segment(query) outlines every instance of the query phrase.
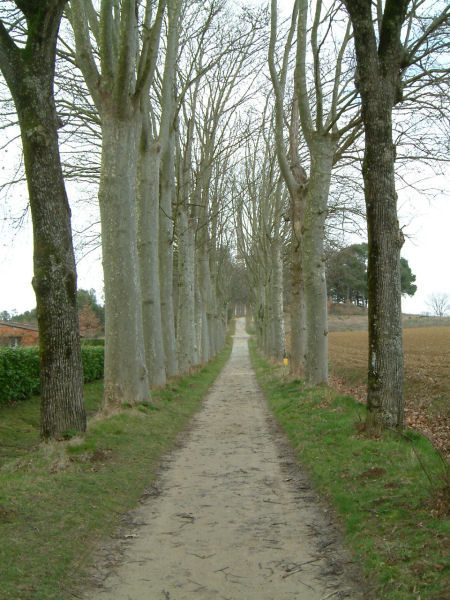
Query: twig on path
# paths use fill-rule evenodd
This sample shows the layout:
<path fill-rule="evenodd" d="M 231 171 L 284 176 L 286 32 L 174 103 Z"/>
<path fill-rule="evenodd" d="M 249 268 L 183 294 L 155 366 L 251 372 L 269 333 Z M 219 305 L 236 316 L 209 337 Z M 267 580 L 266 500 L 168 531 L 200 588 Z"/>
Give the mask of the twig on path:
<path fill-rule="evenodd" d="M 322 558 L 320 557 L 316 557 L 318 558 L 315 558 L 297 565 L 296 568 L 282 575 L 282 578 L 286 578 L 293 574 L 298 572 L 302 570 L 302 566 L 316 562 Z"/>
<path fill-rule="evenodd" d="M 326 596 L 322 597 L 321 600 L 328 600 L 338 593 L 339 593 L 339 590 L 337 590 L 331 593 Z"/>

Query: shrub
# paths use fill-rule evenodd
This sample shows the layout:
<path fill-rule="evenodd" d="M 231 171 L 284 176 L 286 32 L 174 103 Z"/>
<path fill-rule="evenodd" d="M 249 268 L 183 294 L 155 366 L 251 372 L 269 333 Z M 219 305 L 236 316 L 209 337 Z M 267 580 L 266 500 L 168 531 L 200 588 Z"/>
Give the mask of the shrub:
<path fill-rule="evenodd" d="M 82 353 L 82 357 L 84 377 L 84 382 L 87 383 L 103 377 L 104 371 L 104 350 L 103 346 L 97 346 L 83 345 L 81 349 Z"/>
<path fill-rule="evenodd" d="M 39 369 L 39 351 L 37 347 L 27 347 L 25 348 L 0 348 L 0 405 L 20 400 L 27 400 L 34 394 L 38 394 L 40 390 Z M 103 377 L 104 359 L 104 348 L 100 346 L 83 346 L 82 351 L 82 358 L 85 383 L 99 379 Z"/>
<path fill-rule="evenodd" d="M 5 404 L 17 400 L 22 400 L 30 398 L 33 394 L 37 394 L 40 390 L 39 373 L 39 352 L 37 347 L 28 347 L 26 348 L 0 348 L 0 404 Z"/>

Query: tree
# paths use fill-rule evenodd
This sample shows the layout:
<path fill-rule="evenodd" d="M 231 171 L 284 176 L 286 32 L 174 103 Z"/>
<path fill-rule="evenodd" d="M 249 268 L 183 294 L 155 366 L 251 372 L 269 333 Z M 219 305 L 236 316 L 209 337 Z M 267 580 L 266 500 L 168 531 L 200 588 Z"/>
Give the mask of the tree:
<path fill-rule="evenodd" d="M 367 278 L 368 246 L 365 242 L 361 244 L 354 244 L 334 252 L 329 253 L 327 264 L 327 274 L 328 294 L 337 302 L 343 302 L 347 301 L 360 305 L 368 305 Z M 417 290 L 417 286 L 414 283 L 416 277 L 412 272 L 408 262 L 405 258 L 400 257 L 401 275 L 401 294 L 406 295 L 413 296 Z"/>
<path fill-rule="evenodd" d="M 392 116 L 394 106 L 402 101 L 404 75 L 411 66 L 423 64 L 433 52 L 439 51 L 445 43 L 442 39 L 435 44 L 434 35 L 448 18 L 450 9 L 447 5 L 440 14 L 422 23 L 414 40 L 413 21 L 423 2 L 404 0 L 387 0 L 374 3 L 363 0 L 343 0 L 349 14 L 353 27 L 357 68 L 355 83 L 361 97 L 361 113 L 365 134 L 363 173 L 368 232 L 369 359 L 366 429 L 379 430 L 386 427 L 402 429 L 404 423 L 402 334 L 401 323 L 400 251 L 404 241 L 397 217 L 397 195 L 395 187 L 395 168 L 396 151 L 392 131 Z M 402 42 L 402 29 L 407 20 L 409 4 L 411 8 L 410 19 Z"/>
<path fill-rule="evenodd" d="M 414 284 L 416 277 L 412 272 L 407 260 L 401 256 L 400 260 L 401 280 L 401 292 L 402 296 L 405 295 L 413 296 L 417 290 L 417 285 Z"/>
<path fill-rule="evenodd" d="M 299 124 L 298 98 L 293 98 L 289 132 L 289 155 L 286 151 L 283 132 L 285 116 L 283 107 L 290 50 L 294 36 L 298 12 L 298 1 L 295 2 L 289 31 L 280 72 L 276 73 L 275 52 L 277 32 L 277 0 L 271 0 L 271 31 L 268 58 L 269 67 L 275 98 L 275 139 L 277 156 L 281 173 L 289 193 L 290 200 L 289 219 L 291 226 L 290 259 L 291 281 L 290 307 L 291 335 L 291 359 L 290 368 L 292 373 L 297 374 L 301 373 L 303 369 L 306 350 L 306 316 L 304 278 L 302 261 L 303 245 L 303 228 L 308 176 L 300 160 L 298 134 Z"/>
<path fill-rule="evenodd" d="M 350 302 L 365 305 L 367 302 L 367 244 L 355 244 L 332 253 L 328 256 L 327 267 L 327 279 L 328 293 L 335 302 Z"/>
<path fill-rule="evenodd" d="M 85 337 L 95 337 L 102 333 L 102 329 L 101 322 L 95 313 L 90 305 L 87 303 L 82 305 L 79 312 L 79 317 L 80 333 Z"/>
<path fill-rule="evenodd" d="M 279 77 L 276 71 L 274 58 L 277 27 L 277 1 L 271 0 L 271 42 L 269 46 L 269 68 L 274 89 L 277 138 L 277 151 L 283 176 L 291 195 L 301 207 L 296 218 L 299 223 L 296 244 L 300 248 L 301 262 L 297 282 L 293 276 L 293 286 L 303 285 L 304 294 L 306 337 L 304 360 L 305 379 L 308 385 L 326 384 L 328 377 L 328 338 L 324 243 L 329 191 L 333 167 L 358 136 L 360 131 L 360 119 L 355 108 L 355 90 L 348 90 L 348 71 L 345 67 L 346 50 L 351 38 L 349 25 L 344 29 L 341 36 L 334 36 L 332 24 L 339 12 L 339 5 L 333 2 L 329 8 L 320 0 L 313 2 L 313 25 L 308 29 L 308 0 L 296 0 L 294 6 Z M 295 68 L 293 77 L 294 93 L 289 129 L 290 145 L 290 169 L 284 148 L 283 131 L 285 119 L 283 113 L 283 101 L 289 53 L 295 31 L 297 36 Z M 300 161 L 298 145 L 298 131 L 299 127 L 305 143 L 307 157 Z M 305 170 L 309 161 L 309 177 Z M 307 64 L 310 55 L 312 65 Z M 311 52 L 307 52 L 308 44 Z"/>
<path fill-rule="evenodd" d="M 81 307 L 85 305 L 89 305 L 93 312 L 99 320 L 102 326 L 104 326 L 105 321 L 104 306 L 98 304 L 95 291 L 94 289 L 86 290 L 82 289 L 78 289 L 77 293 L 78 305 Z"/>
<path fill-rule="evenodd" d="M 162 23 L 166 5 L 166 0 L 160 0 L 155 14 L 152 0 L 148 0 L 142 10 L 136 10 L 137 4 L 131 0 L 125 0 L 118 4 L 102 0 L 98 16 L 91 0 L 72 0 L 68 15 L 75 35 L 77 63 L 81 70 L 100 117 L 102 137 L 102 159 L 99 190 L 105 291 L 106 324 L 105 337 L 105 378 L 103 408 L 108 410 L 124 403 L 134 403 L 151 399 L 146 364 L 142 320 L 142 303 L 137 243 L 137 226 L 136 203 L 138 148 L 142 124 L 141 103 L 148 94 L 155 71 Z"/>
<path fill-rule="evenodd" d="M 67 430 L 85 431 L 86 425 L 83 397 L 83 376 L 79 335 L 76 289 L 76 269 L 73 249 L 69 206 L 64 184 L 59 153 L 57 131 L 61 124 L 56 111 L 53 89 L 57 35 L 66 0 L 45 0 L 38 3 L 25 0 L 17 1 L 12 6 L 14 20 L 10 28 L 0 19 L 0 67 L 13 97 L 20 124 L 25 167 L 33 225 L 34 249 L 34 270 L 33 285 L 36 295 L 39 332 L 41 393 L 41 435 L 43 439 L 58 438 Z M 26 22 L 26 33 L 13 40 L 14 24 L 23 22 L 23 16 Z"/>
<path fill-rule="evenodd" d="M 437 317 L 444 317 L 450 309 L 450 295 L 445 293 L 434 293 L 429 296 L 427 301 L 428 307 L 429 305 L 433 312 Z"/>

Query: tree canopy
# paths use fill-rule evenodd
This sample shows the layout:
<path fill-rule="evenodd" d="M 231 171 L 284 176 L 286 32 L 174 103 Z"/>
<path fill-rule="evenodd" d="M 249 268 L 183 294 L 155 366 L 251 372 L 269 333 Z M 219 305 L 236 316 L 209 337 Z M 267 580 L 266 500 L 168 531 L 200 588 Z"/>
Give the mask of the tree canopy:
<path fill-rule="evenodd" d="M 327 259 L 327 281 L 328 295 L 336 302 L 350 302 L 360 306 L 367 306 L 368 301 L 367 286 L 368 245 L 365 243 L 348 246 L 338 250 L 329 251 Z M 416 279 L 406 259 L 401 257 L 400 261 L 401 271 L 401 294 L 413 296 L 418 289 L 414 283 Z"/>

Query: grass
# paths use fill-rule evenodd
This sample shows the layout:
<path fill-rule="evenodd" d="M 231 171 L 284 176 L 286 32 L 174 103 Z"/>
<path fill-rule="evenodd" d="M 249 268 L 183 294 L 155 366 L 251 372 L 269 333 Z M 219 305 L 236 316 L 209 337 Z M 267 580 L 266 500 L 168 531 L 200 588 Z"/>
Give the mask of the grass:
<path fill-rule="evenodd" d="M 175 380 L 161 390 L 153 393 L 153 402 L 125 410 L 107 419 L 91 419 L 85 436 L 65 443 L 39 444 L 39 410 L 38 399 L 2 409 L 0 431 L 2 448 L 0 472 L 0 596 L 2 600 L 62 600 L 73 597 L 89 566 L 100 541 L 114 533 L 125 513 L 134 507 L 155 478 L 162 456 L 174 446 L 176 436 L 186 425 L 189 418 L 200 406 L 204 396 L 226 361 L 231 350 L 231 337 L 217 358 L 195 375 Z M 100 381 L 86 386 L 86 402 L 89 415 L 94 414 L 101 400 L 102 386 Z"/>
<path fill-rule="evenodd" d="M 406 420 L 409 426 L 431 437 L 435 445 L 448 455 L 450 451 L 448 435 L 450 420 L 450 358 L 449 354 L 450 342 L 450 327 L 441 326 L 404 329 L 403 334 Z M 366 331 L 353 331 L 349 332 L 330 332 L 329 339 L 330 372 L 340 379 L 344 391 L 360 399 L 366 395 L 368 337 Z"/>
<path fill-rule="evenodd" d="M 351 398 L 341 395 L 326 386 L 306 389 L 300 380 L 290 380 L 282 376 L 281 368 L 268 363 L 257 351 L 252 340 L 251 354 L 258 378 L 272 409 L 295 449 L 301 464 L 305 467 L 318 490 L 330 501 L 342 523 L 347 543 L 373 586 L 374 597 L 378 600 L 448 600 L 448 576 L 445 547 L 449 532 L 449 521 L 440 516 L 445 504 L 445 485 L 448 480 L 446 468 L 441 458 L 427 439 L 415 432 L 409 432 L 403 437 L 390 432 L 376 439 L 362 434 L 360 425 L 365 419 L 365 406 Z"/>

